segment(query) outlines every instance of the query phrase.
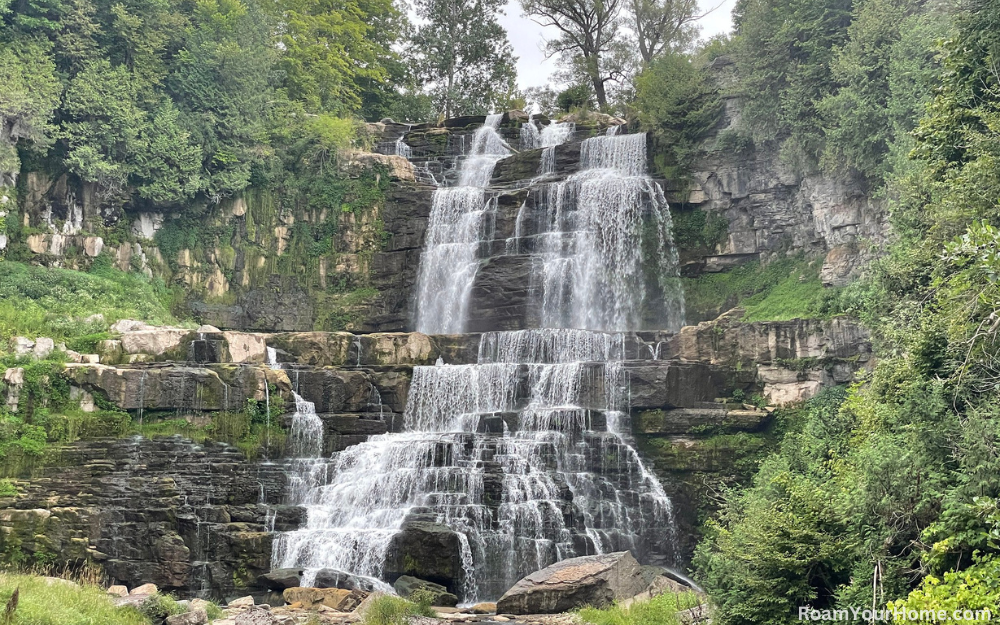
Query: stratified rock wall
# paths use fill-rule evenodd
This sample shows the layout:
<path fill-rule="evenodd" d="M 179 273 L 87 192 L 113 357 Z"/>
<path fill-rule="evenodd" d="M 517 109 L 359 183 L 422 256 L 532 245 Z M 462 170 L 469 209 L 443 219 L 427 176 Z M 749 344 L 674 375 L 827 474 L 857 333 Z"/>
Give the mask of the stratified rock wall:
<path fill-rule="evenodd" d="M 131 588 L 150 581 L 161 588 L 215 596 L 229 596 L 255 584 L 258 575 L 269 570 L 272 536 L 265 527 L 270 516 L 276 528 L 288 527 L 289 515 L 280 505 L 284 497 L 285 479 L 280 466 L 248 462 L 236 448 L 218 444 L 199 445 L 179 437 L 156 439 L 108 439 L 79 442 L 52 450 L 45 466 L 15 483 L 22 492 L 16 499 L 6 499 L 0 513 L 0 551 L 9 559 L 18 554 L 27 561 L 64 563 L 71 566 L 88 560 L 99 562 L 111 578 Z"/>

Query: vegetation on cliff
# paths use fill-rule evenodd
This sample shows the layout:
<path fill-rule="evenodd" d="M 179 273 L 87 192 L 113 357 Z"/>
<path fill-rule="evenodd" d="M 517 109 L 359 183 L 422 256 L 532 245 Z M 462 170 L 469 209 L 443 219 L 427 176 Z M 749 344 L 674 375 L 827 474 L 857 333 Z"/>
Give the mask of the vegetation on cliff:
<path fill-rule="evenodd" d="M 880 360 L 875 369 L 841 401 L 827 400 L 783 440 L 779 451 L 764 461 L 750 488 L 730 492 L 718 521 L 710 523 L 695 563 L 718 609 L 716 620 L 723 624 L 795 621 L 797 605 L 825 608 L 892 604 L 920 609 L 1000 608 L 996 562 L 1000 555 L 996 540 L 1000 423 L 997 407 L 996 317 L 1000 309 L 997 201 L 1000 196 L 1000 76 L 995 71 L 1000 45 L 997 0 L 965 1 L 954 15 L 954 33 L 936 48 L 925 45 L 947 15 L 932 3 L 869 0 L 849 6 L 824 0 L 743 3 L 737 44 L 756 92 L 749 93 L 748 124 L 765 119 L 765 107 L 781 105 L 775 132 L 786 150 L 820 164 L 834 157 L 887 184 L 896 240 L 863 280 L 845 289 L 839 306 L 861 317 L 875 333 Z M 921 117 L 873 120 L 868 144 L 856 142 L 845 152 L 849 122 L 830 123 L 824 112 L 865 113 L 861 106 L 841 106 L 842 100 L 876 102 L 885 97 L 890 112 L 927 110 Z M 780 58 L 799 49 L 797 31 L 812 43 L 798 62 L 766 66 L 765 52 Z M 866 66 L 870 77 L 851 83 L 830 81 Z M 790 11 L 795 20 L 766 20 L 758 11 Z M 844 66 L 855 58 L 894 59 L 888 64 Z M 892 155 L 912 144 L 911 162 L 893 161 Z M 907 51 L 908 59 L 876 52 L 887 49 Z M 756 39 L 782 45 L 756 47 Z M 865 96 L 851 91 L 860 86 L 869 90 Z M 894 75 L 896 60 L 904 75 Z M 916 90 L 931 75 L 934 82 Z"/>

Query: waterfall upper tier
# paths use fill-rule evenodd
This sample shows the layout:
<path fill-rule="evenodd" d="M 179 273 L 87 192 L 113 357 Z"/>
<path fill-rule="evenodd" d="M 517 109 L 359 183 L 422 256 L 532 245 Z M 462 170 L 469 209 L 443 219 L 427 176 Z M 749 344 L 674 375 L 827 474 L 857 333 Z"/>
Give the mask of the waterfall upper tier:
<path fill-rule="evenodd" d="M 575 138 L 571 125 L 550 124 L 540 131 L 531 121 L 521 127 L 533 129 L 521 145 L 545 146 L 531 160 L 523 153 L 511 156 L 512 149 L 496 126 L 495 116 L 473 136 L 468 157 L 458 159 L 458 186 L 440 187 L 435 191 L 421 263 L 414 317 L 417 331 L 445 333 L 538 327 L 558 327 L 615 331 L 642 329 L 678 329 L 684 322 L 684 305 L 670 215 L 660 184 L 648 176 L 646 135 L 642 134 L 599 135 L 574 143 L 557 143 Z M 529 176 L 517 165 L 518 179 L 502 184 L 495 171 L 508 169 L 506 162 L 534 163 Z M 575 151 L 575 159 L 567 163 L 564 156 Z"/>

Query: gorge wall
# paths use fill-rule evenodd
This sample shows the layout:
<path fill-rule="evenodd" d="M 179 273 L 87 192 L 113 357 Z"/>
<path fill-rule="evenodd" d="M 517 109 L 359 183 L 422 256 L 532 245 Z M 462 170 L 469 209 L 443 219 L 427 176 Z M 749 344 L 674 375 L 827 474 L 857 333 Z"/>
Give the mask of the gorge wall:
<path fill-rule="evenodd" d="M 97 351 L 65 366 L 64 377 L 80 397 L 112 404 L 141 420 L 174 417 L 191 421 L 274 398 L 312 402 L 322 429 L 323 457 L 401 430 L 417 367 L 480 365 L 483 332 L 524 330 L 542 325 L 532 276 L 550 231 L 543 224 L 552 199 L 529 183 L 541 171 L 558 181 L 581 168 L 581 140 L 606 133 L 610 119 L 579 120 L 565 142 L 540 148 L 520 143 L 527 116 L 510 112 L 497 122 L 498 134 L 517 151 L 497 161 L 488 181 L 492 194 L 488 237 L 477 243 L 478 269 L 471 283 L 465 334 L 439 335 L 412 332 L 414 298 L 436 184 L 455 180 L 455 157 L 466 154 L 483 117 L 450 120 L 439 126 L 382 125 L 380 149 L 394 154 L 355 154 L 339 163 L 347 177 L 379 191 L 339 211 L 280 206 L 264 195 L 225 200 L 206 208 L 205 221 L 194 238 L 179 236 L 193 227 L 167 214 L 140 213 L 116 223 L 70 178 L 23 177 L 19 236 L 8 243 L 7 256 L 81 269 L 99 257 L 187 287 L 187 308 L 202 322 L 223 328 L 159 328 L 124 323 Z M 305 506 L 290 504 L 288 477 L 297 470 L 279 449 L 269 461 L 247 461 L 233 447 L 175 439 L 102 440 L 76 442 L 17 474 L 18 495 L 0 499 L 0 549 L 13 561 L 99 561 L 114 578 L 132 585 L 150 580 L 166 588 L 215 596 L 265 588 L 259 577 L 274 564 L 273 534 L 306 525 Z M 871 357 L 867 332 L 846 319 L 743 323 L 738 312 L 672 332 L 625 332 L 616 360 L 627 383 L 629 433 L 674 506 L 676 564 L 690 555 L 706 489 L 732 475 L 748 441 L 762 441 L 774 411 L 733 399 L 762 393 L 774 405 L 800 401 L 824 386 L 847 382 Z M 839 249 L 851 251 L 842 278 L 854 271 L 854 252 L 881 231 L 876 207 L 853 186 L 789 174 L 763 149 L 752 156 L 707 152 L 690 188 L 666 188 L 674 215 L 696 210 L 725 216 L 729 235 L 711 250 L 679 250 L 686 274 L 719 271 L 743 262 L 799 252 L 824 253 L 832 268 Z M 435 520 L 413 518 L 406 521 L 387 552 L 385 576 L 411 575 L 440 582 L 456 592 L 465 578 L 462 542 L 454 530 Z M 466 449 L 521 426 L 500 409 L 478 421 Z M 538 361 L 516 362 L 523 370 L 510 380 L 520 403 L 528 401 L 527 372 Z M 17 408 L 17 367 L 5 373 L 8 405 Z M 607 394 L 595 373 L 587 392 Z M 568 527 L 577 523 L 567 505 L 559 512 Z M 642 319 L 666 319 L 662 311 L 649 309 Z M 396 156 L 402 136 L 410 159 Z M 607 428 L 591 420 L 586 430 Z M 551 497 L 563 507 L 567 494 Z M 284 417 L 293 432 L 295 416 Z"/>

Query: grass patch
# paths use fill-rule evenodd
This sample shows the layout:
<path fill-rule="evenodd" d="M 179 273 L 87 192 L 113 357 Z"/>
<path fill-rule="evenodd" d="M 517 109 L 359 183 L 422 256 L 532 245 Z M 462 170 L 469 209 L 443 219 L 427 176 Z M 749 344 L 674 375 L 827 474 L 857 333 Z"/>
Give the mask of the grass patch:
<path fill-rule="evenodd" d="M 584 622 L 596 625 L 673 625 L 678 624 L 677 613 L 696 606 L 700 603 L 695 593 L 685 593 L 679 594 L 667 593 L 653 598 L 648 601 L 634 603 L 626 608 L 615 605 L 608 608 L 600 609 L 590 607 L 581 609 L 578 613 Z"/>
<path fill-rule="evenodd" d="M 160 324 L 176 322 L 168 309 L 174 294 L 160 281 L 152 281 L 140 274 L 122 272 L 97 262 L 90 273 L 63 269 L 31 266 L 19 262 L 0 261 L 0 347 L 5 348 L 8 340 L 15 335 L 33 338 L 44 336 L 52 338 L 57 342 L 66 341 L 68 346 L 91 350 L 96 342 L 104 338 L 110 324 L 122 318 L 134 318 Z M 103 314 L 103 320 L 86 320 L 97 313 Z"/>
<path fill-rule="evenodd" d="M 147 617 L 132 608 L 116 608 L 101 587 L 90 585 L 78 585 L 48 580 L 37 576 L 0 573 L 0 605 L 6 605 L 15 589 L 19 589 L 19 601 L 10 624 L 23 625 L 150 625 Z"/>
<path fill-rule="evenodd" d="M 743 306 L 746 310 L 744 321 L 779 321 L 801 318 L 829 317 L 833 311 L 831 303 L 836 297 L 837 290 L 824 288 L 819 278 L 819 263 L 815 262 L 812 266 L 804 258 L 784 258 L 763 266 L 758 262 L 748 263 L 725 272 L 702 274 L 696 278 L 683 278 L 686 308 L 693 318 L 710 319 L 735 306 Z"/>
<path fill-rule="evenodd" d="M 408 625 L 409 617 L 416 616 L 434 617 L 436 613 L 427 605 L 419 604 L 397 597 L 389 595 L 383 595 L 371 600 L 361 617 L 360 625 Z"/>

